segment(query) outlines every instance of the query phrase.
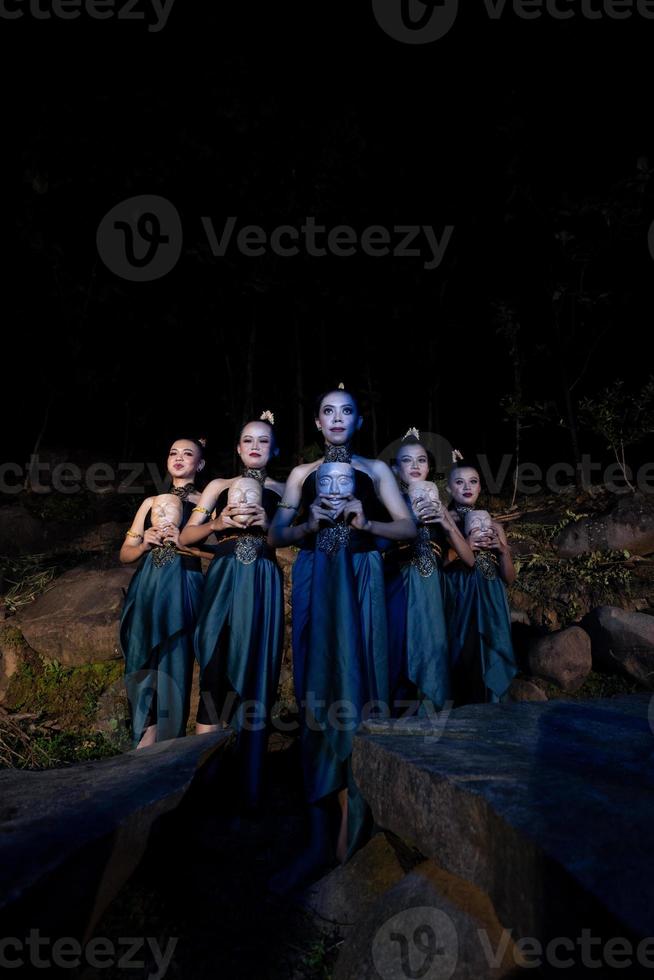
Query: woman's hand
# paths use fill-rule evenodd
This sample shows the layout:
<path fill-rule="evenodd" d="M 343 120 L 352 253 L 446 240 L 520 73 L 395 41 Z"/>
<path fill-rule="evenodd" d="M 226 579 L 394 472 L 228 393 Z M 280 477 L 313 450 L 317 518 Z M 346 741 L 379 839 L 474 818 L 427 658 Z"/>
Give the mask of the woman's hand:
<path fill-rule="evenodd" d="M 162 544 L 173 544 L 176 548 L 179 543 L 179 538 L 180 532 L 179 528 L 174 525 L 169 525 L 161 528 L 162 534 Z"/>
<path fill-rule="evenodd" d="M 502 552 L 503 551 L 509 550 L 509 546 L 505 531 L 501 524 L 493 521 L 491 525 L 491 530 L 489 533 L 489 544 L 485 547 Z"/>
<path fill-rule="evenodd" d="M 438 506 L 431 500 L 427 498 L 423 498 L 418 500 L 413 508 L 415 515 L 420 523 L 426 524 L 433 523 L 444 523 L 442 518 L 443 510 L 442 506 Z"/>
<path fill-rule="evenodd" d="M 482 550 L 491 547 L 492 534 L 488 531 L 478 528 L 471 532 L 467 539 L 470 546 L 473 550 Z"/>
<path fill-rule="evenodd" d="M 370 529 L 370 522 L 366 517 L 363 508 L 362 502 L 358 498 L 350 497 L 347 501 L 343 510 L 346 522 L 351 516 L 350 524 L 354 529 L 365 531 Z"/>
<path fill-rule="evenodd" d="M 162 532 L 157 528 L 151 527 L 144 531 L 143 540 L 143 545 L 146 550 L 150 550 L 161 545 L 162 543 Z"/>
<path fill-rule="evenodd" d="M 249 509 L 253 512 L 248 519 L 247 526 L 250 527 L 258 527 L 266 531 L 268 530 L 269 524 L 268 518 L 264 507 L 260 505 L 252 505 Z"/>
<path fill-rule="evenodd" d="M 333 523 L 334 517 L 334 511 L 327 506 L 326 498 L 318 496 L 311 505 L 309 509 L 309 516 L 306 523 L 308 533 L 314 533 L 318 531 L 320 526 L 320 521 L 328 521 Z"/>
<path fill-rule="evenodd" d="M 243 529 L 244 525 L 234 520 L 234 516 L 238 515 L 242 515 L 244 511 L 249 511 L 253 509 L 231 505 L 226 505 L 218 516 L 210 521 L 209 525 L 214 532 L 219 532 L 231 528 Z"/>

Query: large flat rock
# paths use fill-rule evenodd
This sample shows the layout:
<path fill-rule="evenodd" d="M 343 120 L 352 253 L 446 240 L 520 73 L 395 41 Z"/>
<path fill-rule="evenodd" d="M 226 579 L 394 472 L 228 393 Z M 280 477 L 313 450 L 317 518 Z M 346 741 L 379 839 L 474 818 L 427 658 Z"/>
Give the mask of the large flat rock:
<path fill-rule="evenodd" d="M 353 772 L 378 824 L 404 838 L 450 872 L 481 888 L 492 900 L 502 923 L 520 936 L 569 935 L 574 923 L 598 924 L 616 936 L 651 936 L 654 881 L 651 871 L 654 848 L 654 738 L 650 721 L 654 722 L 649 694 L 584 702 L 560 701 L 468 706 L 452 711 L 440 729 L 425 721 L 379 723 L 354 737 Z"/>
<path fill-rule="evenodd" d="M 24 607 L 15 619 L 29 645 L 46 659 L 60 661 L 63 665 L 71 666 L 120 658 L 119 623 L 125 595 L 137 566 L 133 565 L 107 569 L 76 568 L 55 579 L 51 587 L 32 603 Z"/>
<path fill-rule="evenodd" d="M 0 917 L 3 926 L 59 929 L 72 936 L 88 931 L 139 863 L 155 821 L 178 806 L 200 771 L 219 761 L 220 754 L 232 735 L 221 732 L 161 742 L 146 749 L 131 751 L 111 759 L 42 772 L 9 770 L 0 772 Z"/>

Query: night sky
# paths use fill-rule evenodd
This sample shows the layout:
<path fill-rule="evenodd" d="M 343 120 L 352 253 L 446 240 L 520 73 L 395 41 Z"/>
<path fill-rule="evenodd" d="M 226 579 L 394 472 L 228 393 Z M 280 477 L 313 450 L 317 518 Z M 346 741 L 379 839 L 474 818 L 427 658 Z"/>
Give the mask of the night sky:
<path fill-rule="evenodd" d="M 5 454 L 20 461 L 28 456 L 48 415 L 41 447 L 72 459 L 154 459 L 178 435 L 207 435 L 216 460 L 225 458 L 241 420 L 270 407 L 277 417 L 283 465 L 291 465 L 312 437 L 313 395 L 342 380 L 358 395 L 366 417 L 360 449 L 372 455 L 412 425 L 441 434 L 464 450 L 497 456 L 513 450 L 513 424 L 507 417 L 506 398 L 546 406 L 546 420 L 525 430 L 525 455 L 543 461 L 572 458 L 564 393 L 571 388 L 570 410 L 620 376 L 636 387 L 651 374 L 651 363 L 638 354 L 640 338 L 651 334 L 654 264 L 647 232 L 654 218 L 654 164 L 651 59 L 654 19 L 587 19 L 578 3 L 559 3 L 577 12 L 572 20 L 523 20 L 507 5 L 501 19 L 490 19 L 481 0 L 467 0 L 449 34 L 431 44 L 403 44 L 381 30 L 370 3 L 216 4 L 176 0 L 163 30 L 148 32 L 147 21 L 35 19 L 25 3 L 23 18 L 0 23 L 11 240 L 4 281 L 10 304 L 4 330 Z M 212 256 L 201 219 L 209 215 L 219 233 L 229 215 L 270 232 L 283 223 L 298 228 L 310 217 L 323 226 L 388 227 L 415 225 L 454 229 L 440 265 L 426 270 L 427 245 L 419 257 L 368 256 L 242 255 L 233 241 L 223 257 Z M 172 271 L 150 282 L 129 282 L 106 266 L 95 242 L 100 221 L 118 203 L 138 195 L 161 195 L 177 208 L 183 228 L 182 252 Z M 595 437 L 582 435 L 584 450 L 603 452 Z M 143 1 L 134 9 L 156 19 Z"/>

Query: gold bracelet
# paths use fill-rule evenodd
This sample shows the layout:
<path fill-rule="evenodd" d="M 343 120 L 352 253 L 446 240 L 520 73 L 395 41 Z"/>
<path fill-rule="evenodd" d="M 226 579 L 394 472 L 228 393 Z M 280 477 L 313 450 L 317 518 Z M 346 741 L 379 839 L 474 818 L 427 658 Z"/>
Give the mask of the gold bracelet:
<path fill-rule="evenodd" d="M 126 531 L 126 536 L 135 538 L 143 540 L 143 535 L 130 531 Z"/>
<path fill-rule="evenodd" d="M 211 511 L 205 508 L 198 506 L 196 506 L 192 511 L 192 513 L 199 512 L 197 513 L 202 513 L 206 515 L 210 515 Z"/>
<path fill-rule="evenodd" d="M 299 509 L 295 506 L 286 504 L 282 502 L 279 502 L 277 506 L 280 508 L 295 510 Z"/>

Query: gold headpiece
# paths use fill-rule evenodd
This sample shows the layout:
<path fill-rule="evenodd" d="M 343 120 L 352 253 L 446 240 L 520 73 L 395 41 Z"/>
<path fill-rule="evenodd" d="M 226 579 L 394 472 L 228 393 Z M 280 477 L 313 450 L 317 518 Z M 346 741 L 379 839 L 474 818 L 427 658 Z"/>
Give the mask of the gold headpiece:
<path fill-rule="evenodd" d="M 345 386 L 343 382 L 340 382 L 337 387 L 338 387 L 338 390 L 345 390 Z"/>
<path fill-rule="evenodd" d="M 272 412 L 266 409 L 260 416 L 260 420 L 268 422 L 272 425 L 274 425 L 274 416 Z"/>
<path fill-rule="evenodd" d="M 207 441 L 206 437 L 201 437 L 197 439 L 197 441 L 203 448 L 207 446 Z"/>
<path fill-rule="evenodd" d="M 420 434 L 416 427 L 412 427 L 407 431 L 403 437 L 404 440 L 411 436 L 418 440 L 420 439 Z"/>
<path fill-rule="evenodd" d="M 457 449 L 452 450 L 452 462 L 455 463 L 464 459 L 463 454 Z"/>

